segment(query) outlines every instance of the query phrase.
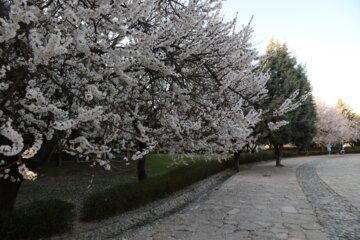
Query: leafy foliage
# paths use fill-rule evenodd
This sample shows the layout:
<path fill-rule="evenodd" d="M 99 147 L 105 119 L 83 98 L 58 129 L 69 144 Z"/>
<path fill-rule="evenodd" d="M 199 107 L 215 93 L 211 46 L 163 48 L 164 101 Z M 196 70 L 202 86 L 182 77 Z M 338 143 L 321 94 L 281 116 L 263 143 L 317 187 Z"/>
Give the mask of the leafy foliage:
<path fill-rule="evenodd" d="M 267 49 L 267 55 L 268 57 L 264 64 L 265 68 L 270 72 L 270 79 L 267 84 L 267 87 L 269 91 L 268 98 L 262 103 L 269 106 L 270 114 L 296 90 L 300 96 L 307 96 L 296 109 L 289 111 L 282 116 L 281 119 L 287 121 L 289 123 L 278 130 L 269 132 L 265 137 L 272 145 L 281 145 L 289 143 L 294 143 L 300 147 L 304 147 L 312 142 L 312 139 L 315 134 L 315 108 L 313 100 L 310 94 L 311 90 L 310 84 L 307 78 L 304 67 L 298 64 L 295 58 L 291 56 L 285 44 L 282 45 L 278 42 L 271 41 Z M 279 117 L 268 114 L 264 119 L 274 119 L 279 120 Z"/>

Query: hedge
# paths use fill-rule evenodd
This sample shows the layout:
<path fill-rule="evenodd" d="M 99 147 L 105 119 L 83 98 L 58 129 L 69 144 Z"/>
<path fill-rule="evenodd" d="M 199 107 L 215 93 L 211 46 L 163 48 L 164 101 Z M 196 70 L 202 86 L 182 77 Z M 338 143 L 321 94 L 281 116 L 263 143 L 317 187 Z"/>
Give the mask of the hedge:
<path fill-rule="evenodd" d="M 75 216 L 74 211 L 74 205 L 60 200 L 51 199 L 49 200 L 43 200 L 35 201 L 29 204 L 22 206 L 10 213 L 6 212 L 0 213 L 0 235 L 2 240 L 35 239 L 53 236 L 54 235 L 70 231 L 73 224 L 73 220 Z"/>
<path fill-rule="evenodd" d="M 115 186 L 107 190 L 101 192 L 95 193 L 84 199 L 82 211 L 81 210 L 82 220 L 87 221 L 93 221 L 105 219 L 138 207 L 171 194 L 190 185 L 209 176 L 231 167 L 232 163 L 229 161 L 224 161 L 220 162 L 215 160 L 209 161 L 198 161 L 191 163 L 188 165 L 183 165 L 163 175 L 147 179 L 146 181 L 138 182 Z"/>

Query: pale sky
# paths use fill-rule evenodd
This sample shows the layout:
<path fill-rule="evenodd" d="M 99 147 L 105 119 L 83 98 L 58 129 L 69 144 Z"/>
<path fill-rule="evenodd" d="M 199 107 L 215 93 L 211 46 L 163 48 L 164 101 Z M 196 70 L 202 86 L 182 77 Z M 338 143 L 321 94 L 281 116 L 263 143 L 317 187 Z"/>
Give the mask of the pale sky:
<path fill-rule="evenodd" d="M 253 15 L 252 26 L 254 30 L 252 43 L 262 55 L 265 51 L 265 47 L 271 38 L 278 39 L 282 42 L 287 43 L 289 49 L 299 62 L 306 65 L 307 73 L 312 86 L 315 98 L 334 106 L 339 98 L 352 107 L 355 112 L 360 113 L 360 0 L 225 0 L 223 4 L 223 14 L 226 20 L 230 20 L 238 14 L 238 28 L 248 23 Z"/>

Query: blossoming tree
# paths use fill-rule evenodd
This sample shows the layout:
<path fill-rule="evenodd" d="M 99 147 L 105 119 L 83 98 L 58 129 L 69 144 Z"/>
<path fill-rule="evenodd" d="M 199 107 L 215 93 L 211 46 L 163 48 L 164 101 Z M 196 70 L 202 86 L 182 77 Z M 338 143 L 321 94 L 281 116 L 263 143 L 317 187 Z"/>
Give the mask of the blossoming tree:
<path fill-rule="evenodd" d="M 316 134 L 314 138 L 315 143 L 324 145 L 329 144 L 335 144 L 355 141 L 360 137 L 359 127 L 357 123 L 349 119 L 345 116 L 335 107 L 331 107 L 322 102 L 317 102 L 316 105 L 317 118 L 316 123 Z"/>
<path fill-rule="evenodd" d="M 66 1 L 40 0 L 21 0 L 7 1 L 1 0 L 0 19 L 0 202 L 0 210 L 12 209 L 18 189 L 23 179 L 32 180 L 36 178 L 35 168 L 38 163 L 47 159 L 54 150 L 78 156 L 109 169 L 114 155 L 131 149 L 135 151 L 131 158 L 138 161 L 139 170 L 143 169 L 145 162 L 144 157 L 159 146 L 173 154 L 187 152 L 221 153 L 225 156 L 242 148 L 261 117 L 262 111 L 255 103 L 266 95 L 266 83 L 269 76 L 258 67 L 259 59 L 250 42 L 252 30 L 250 26 L 246 26 L 239 32 L 234 31 L 235 21 L 225 23 L 220 16 L 221 1 L 205 0 L 182 1 L 166 0 L 133 1 L 89 0 Z M 287 99 L 283 107 L 291 107 L 294 99 Z M 146 173 L 139 171 L 139 179 L 146 179 Z"/>

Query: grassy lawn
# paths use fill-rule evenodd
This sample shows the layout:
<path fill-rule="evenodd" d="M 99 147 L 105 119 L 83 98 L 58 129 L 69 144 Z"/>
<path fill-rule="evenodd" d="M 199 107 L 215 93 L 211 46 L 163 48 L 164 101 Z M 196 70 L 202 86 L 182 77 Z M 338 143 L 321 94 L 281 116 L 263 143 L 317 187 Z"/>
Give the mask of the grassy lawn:
<path fill-rule="evenodd" d="M 79 207 L 84 197 L 91 193 L 106 189 L 115 185 L 128 183 L 137 181 L 136 170 L 136 162 L 130 161 L 130 165 L 126 165 L 122 162 L 114 162 L 113 167 L 111 171 L 106 171 L 98 166 L 91 168 L 89 162 L 82 162 L 76 163 L 72 161 L 64 161 L 62 167 L 56 167 L 54 161 L 41 165 L 38 171 L 38 179 L 32 182 L 27 181 L 23 182 L 18 195 L 16 207 L 35 200 L 46 199 L 58 199 L 68 201 Z M 173 164 L 173 160 L 168 155 L 162 154 L 154 154 L 147 157 L 146 167 L 147 173 L 149 178 L 163 174 L 177 166 Z"/>

